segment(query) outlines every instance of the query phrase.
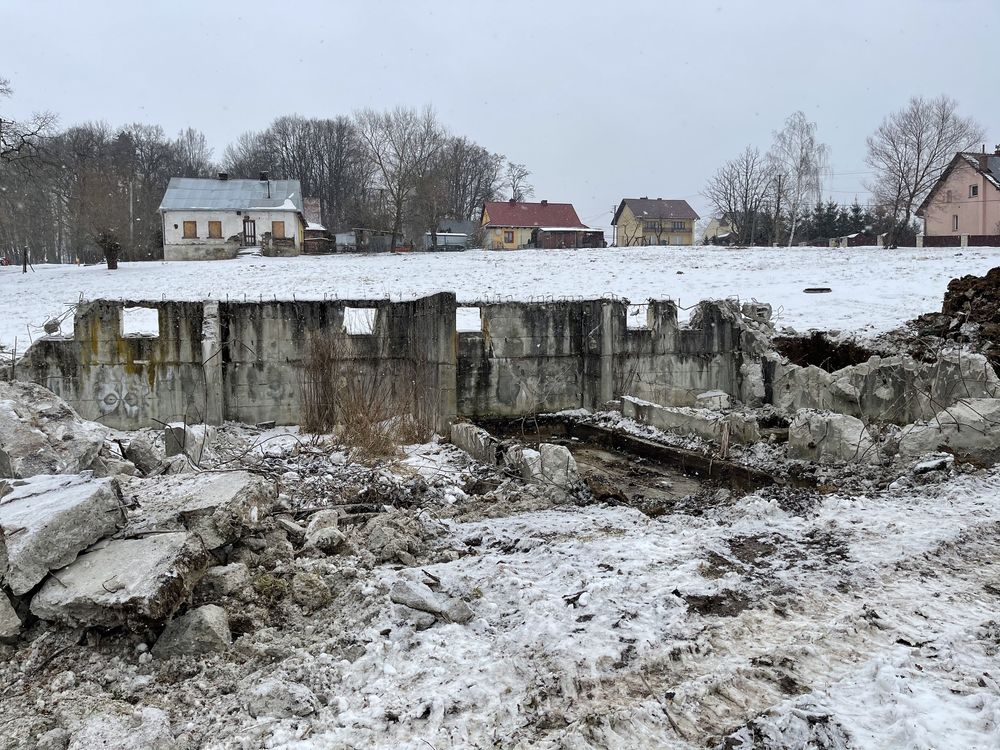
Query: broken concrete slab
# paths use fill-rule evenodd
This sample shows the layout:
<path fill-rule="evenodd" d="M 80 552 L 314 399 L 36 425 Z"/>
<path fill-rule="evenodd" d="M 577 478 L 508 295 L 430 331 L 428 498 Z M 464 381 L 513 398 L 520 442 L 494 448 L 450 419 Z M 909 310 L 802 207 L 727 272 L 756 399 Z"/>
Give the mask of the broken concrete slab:
<path fill-rule="evenodd" d="M 284 718 L 307 716 L 316 712 L 321 704 L 311 690 L 304 685 L 277 678 L 268 678 L 257 685 L 247 694 L 246 705 L 249 714 L 256 718 L 261 717 Z"/>
<path fill-rule="evenodd" d="M 696 395 L 696 407 L 704 409 L 721 410 L 730 408 L 730 396 L 726 392 L 718 390 L 711 390 Z"/>
<path fill-rule="evenodd" d="M 201 424 L 189 424 L 181 422 L 167 424 L 163 431 L 166 458 L 181 454 L 188 456 L 194 464 L 199 465 L 209 446 L 214 442 L 216 434 L 215 428 L 209 425 Z"/>
<path fill-rule="evenodd" d="M 145 478 L 122 478 L 120 487 L 129 505 L 136 507 L 123 534 L 127 537 L 155 532 L 187 530 L 198 535 L 206 549 L 215 549 L 235 541 L 249 531 L 258 529 L 276 501 L 274 486 L 262 478 L 245 471 L 193 473 Z"/>
<path fill-rule="evenodd" d="M 468 604 L 460 599 L 437 594 L 425 584 L 418 581 L 398 580 L 391 586 L 389 595 L 392 602 L 417 611 L 434 615 L 447 622 L 466 623 L 474 617 L 474 612 Z"/>
<path fill-rule="evenodd" d="M 109 430 L 102 425 L 81 419 L 67 403 L 47 389 L 34 383 L 0 381 L 0 477 L 25 478 L 42 474 L 77 474 L 89 467 L 101 450 Z"/>
<path fill-rule="evenodd" d="M 720 443 L 725 439 L 735 443 L 747 444 L 758 442 L 761 438 L 759 426 L 756 418 L 737 412 L 722 413 L 714 410 L 663 406 L 625 395 L 622 400 L 622 411 L 623 415 L 665 431 L 685 435 L 694 436 Z"/>
<path fill-rule="evenodd" d="M 986 398 L 982 399 L 964 399 L 939 412 L 933 420 L 913 424 L 904 428 L 899 437 L 899 455 L 905 458 L 917 458 L 929 453 L 944 450 L 955 453 L 961 458 L 991 465 L 1000 459 L 1000 399 Z"/>
<path fill-rule="evenodd" d="M 209 568 L 198 582 L 194 592 L 196 600 L 203 601 L 213 601 L 245 591 L 249 591 L 251 587 L 251 579 L 248 566 L 243 563 L 237 562 L 222 566 L 216 566 Z"/>
<path fill-rule="evenodd" d="M 58 476 L 38 476 L 12 482 L 12 491 L 0 500 L 0 550 L 0 559 L 7 557 L 6 574 L 0 569 L 0 578 L 16 596 L 30 591 L 52 570 L 61 568 L 72 562 L 80 552 L 100 540 L 115 533 L 125 519 L 110 479 L 95 480 L 87 476 Z"/>
<path fill-rule="evenodd" d="M 346 535 L 338 529 L 340 516 L 337 510 L 325 509 L 313 514 L 304 532 L 304 547 L 313 548 L 330 553 L 334 552 L 346 539 Z"/>
<path fill-rule="evenodd" d="M 170 621 L 154 645 L 152 651 L 153 655 L 159 658 L 199 655 L 227 651 L 233 641 L 226 612 L 221 606 L 209 604 L 191 610 L 182 616 Z"/>
<path fill-rule="evenodd" d="M 119 539 L 103 542 L 79 557 L 67 567 L 51 575 L 31 601 L 31 612 L 41 619 L 57 621 L 72 626 L 116 626 L 133 622 L 161 622 L 170 616 L 187 597 L 211 561 L 211 556 L 196 535 L 185 532 L 152 534 L 143 539 Z"/>
<path fill-rule="evenodd" d="M 156 469 L 165 457 L 164 451 L 158 444 L 153 434 L 149 430 L 133 434 L 125 449 L 125 458 L 133 463 L 140 473 L 148 474 Z"/>
<path fill-rule="evenodd" d="M 476 460 L 489 465 L 497 465 L 499 441 L 485 430 L 470 423 L 455 423 L 451 427 L 450 437 L 453 444 L 466 452 Z"/>
<path fill-rule="evenodd" d="M 806 460 L 828 464 L 851 463 L 873 463 L 879 460 L 878 445 L 865 424 L 858 419 L 844 414 L 803 409 L 797 412 L 789 426 L 788 439 L 788 455 L 790 459 Z"/>
<path fill-rule="evenodd" d="M 0 641 L 8 641 L 17 637 L 21 629 L 22 623 L 15 609 L 5 593 L 0 590 Z"/>

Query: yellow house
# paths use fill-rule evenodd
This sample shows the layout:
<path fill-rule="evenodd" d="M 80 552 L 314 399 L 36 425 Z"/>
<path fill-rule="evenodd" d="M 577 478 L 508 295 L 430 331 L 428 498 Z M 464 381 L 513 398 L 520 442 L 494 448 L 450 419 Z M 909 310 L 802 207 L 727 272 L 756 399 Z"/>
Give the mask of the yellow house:
<path fill-rule="evenodd" d="M 581 222 L 572 204 L 564 203 L 551 203 L 545 200 L 537 203 L 529 203 L 510 200 L 502 202 L 485 202 L 482 215 L 482 235 L 484 248 L 503 250 L 526 248 L 532 244 L 532 234 L 537 229 L 544 228 L 552 230 L 581 230 L 588 229 Z"/>
<path fill-rule="evenodd" d="M 615 243 L 619 246 L 648 245 L 694 245 L 694 224 L 700 217 L 685 200 L 650 199 L 646 197 L 635 199 L 622 199 L 612 221 L 615 228 Z"/>

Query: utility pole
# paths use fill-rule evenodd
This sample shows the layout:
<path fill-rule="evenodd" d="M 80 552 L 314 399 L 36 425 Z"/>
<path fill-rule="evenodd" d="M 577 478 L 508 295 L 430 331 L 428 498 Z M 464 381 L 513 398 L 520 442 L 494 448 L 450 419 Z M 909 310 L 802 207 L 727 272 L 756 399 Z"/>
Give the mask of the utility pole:
<path fill-rule="evenodd" d="M 22 250 L 22 273 L 27 273 L 28 261 L 28 247 L 26 243 Z"/>

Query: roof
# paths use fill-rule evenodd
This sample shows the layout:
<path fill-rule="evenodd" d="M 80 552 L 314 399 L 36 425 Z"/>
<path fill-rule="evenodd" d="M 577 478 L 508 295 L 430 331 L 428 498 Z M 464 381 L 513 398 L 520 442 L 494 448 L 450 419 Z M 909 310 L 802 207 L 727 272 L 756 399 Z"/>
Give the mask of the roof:
<path fill-rule="evenodd" d="M 304 212 L 300 182 L 296 180 L 275 180 L 265 181 L 241 179 L 187 178 L 171 177 L 158 210 L 284 210 Z"/>
<path fill-rule="evenodd" d="M 925 210 L 940 187 L 947 179 L 956 166 L 960 164 L 965 164 L 971 167 L 978 173 L 985 177 L 994 187 L 1000 190 L 1000 155 L 975 152 L 958 152 L 941 174 L 937 181 L 916 211 L 917 216 L 923 217 Z"/>
<path fill-rule="evenodd" d="M 485 202 L 484 209 L 490 221 L 483 226 L 500 227 L 559 227 L 579 229 L 588 229 L 580 220 L 572 204 L 543 202 L 538 203 L 514 202 L 507 201 L 503 202 Z"/>
<path fill-rule="evenodd" d="M 637 198 L 627 198 L 622 200 L 611 223 L 616 225 L 623 209 L 627 205 L 637 219 L 648 220 L 699 220 L 699 216 L 685 200 Z"/>

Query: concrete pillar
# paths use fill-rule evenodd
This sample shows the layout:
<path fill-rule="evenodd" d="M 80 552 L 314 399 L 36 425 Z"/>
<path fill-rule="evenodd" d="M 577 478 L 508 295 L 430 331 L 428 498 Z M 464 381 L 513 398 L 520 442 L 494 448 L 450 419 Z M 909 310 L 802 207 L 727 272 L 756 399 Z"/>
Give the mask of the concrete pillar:
<path fill-rule="evenodd" d="M 595 406 L 600 406 L 614 398 L 615 386 L 615 346 L 618 333 L 615 317 L 616 305 L 609 301 L 603 301 L 601 305 L 600 338 L 600 355 L 599 384 L 596 402 Z"/>
<path fill-rule="evenodd" d="M 960 245 L 963 249 L 968 247 L 969 235 L 967 234 L 962 234 L 960 237 Z"/>
<path fill-rule="evenodd" d="M 206 424 L 219 425 L 224 421 L 225 416 L 223 365 L 221 347 L 222 339 L 219 306 L 218 301 L 209 301 L 204 304 L 202 336 L 202 363 L 205 379 L 206 411 L 204 419 Z"/>
<path fill-rule="evenodd" d="M 916 237 L 916 244 L 917 248 L 923 248 L 924 244 L 924 233 L 918 233 Z"/>

